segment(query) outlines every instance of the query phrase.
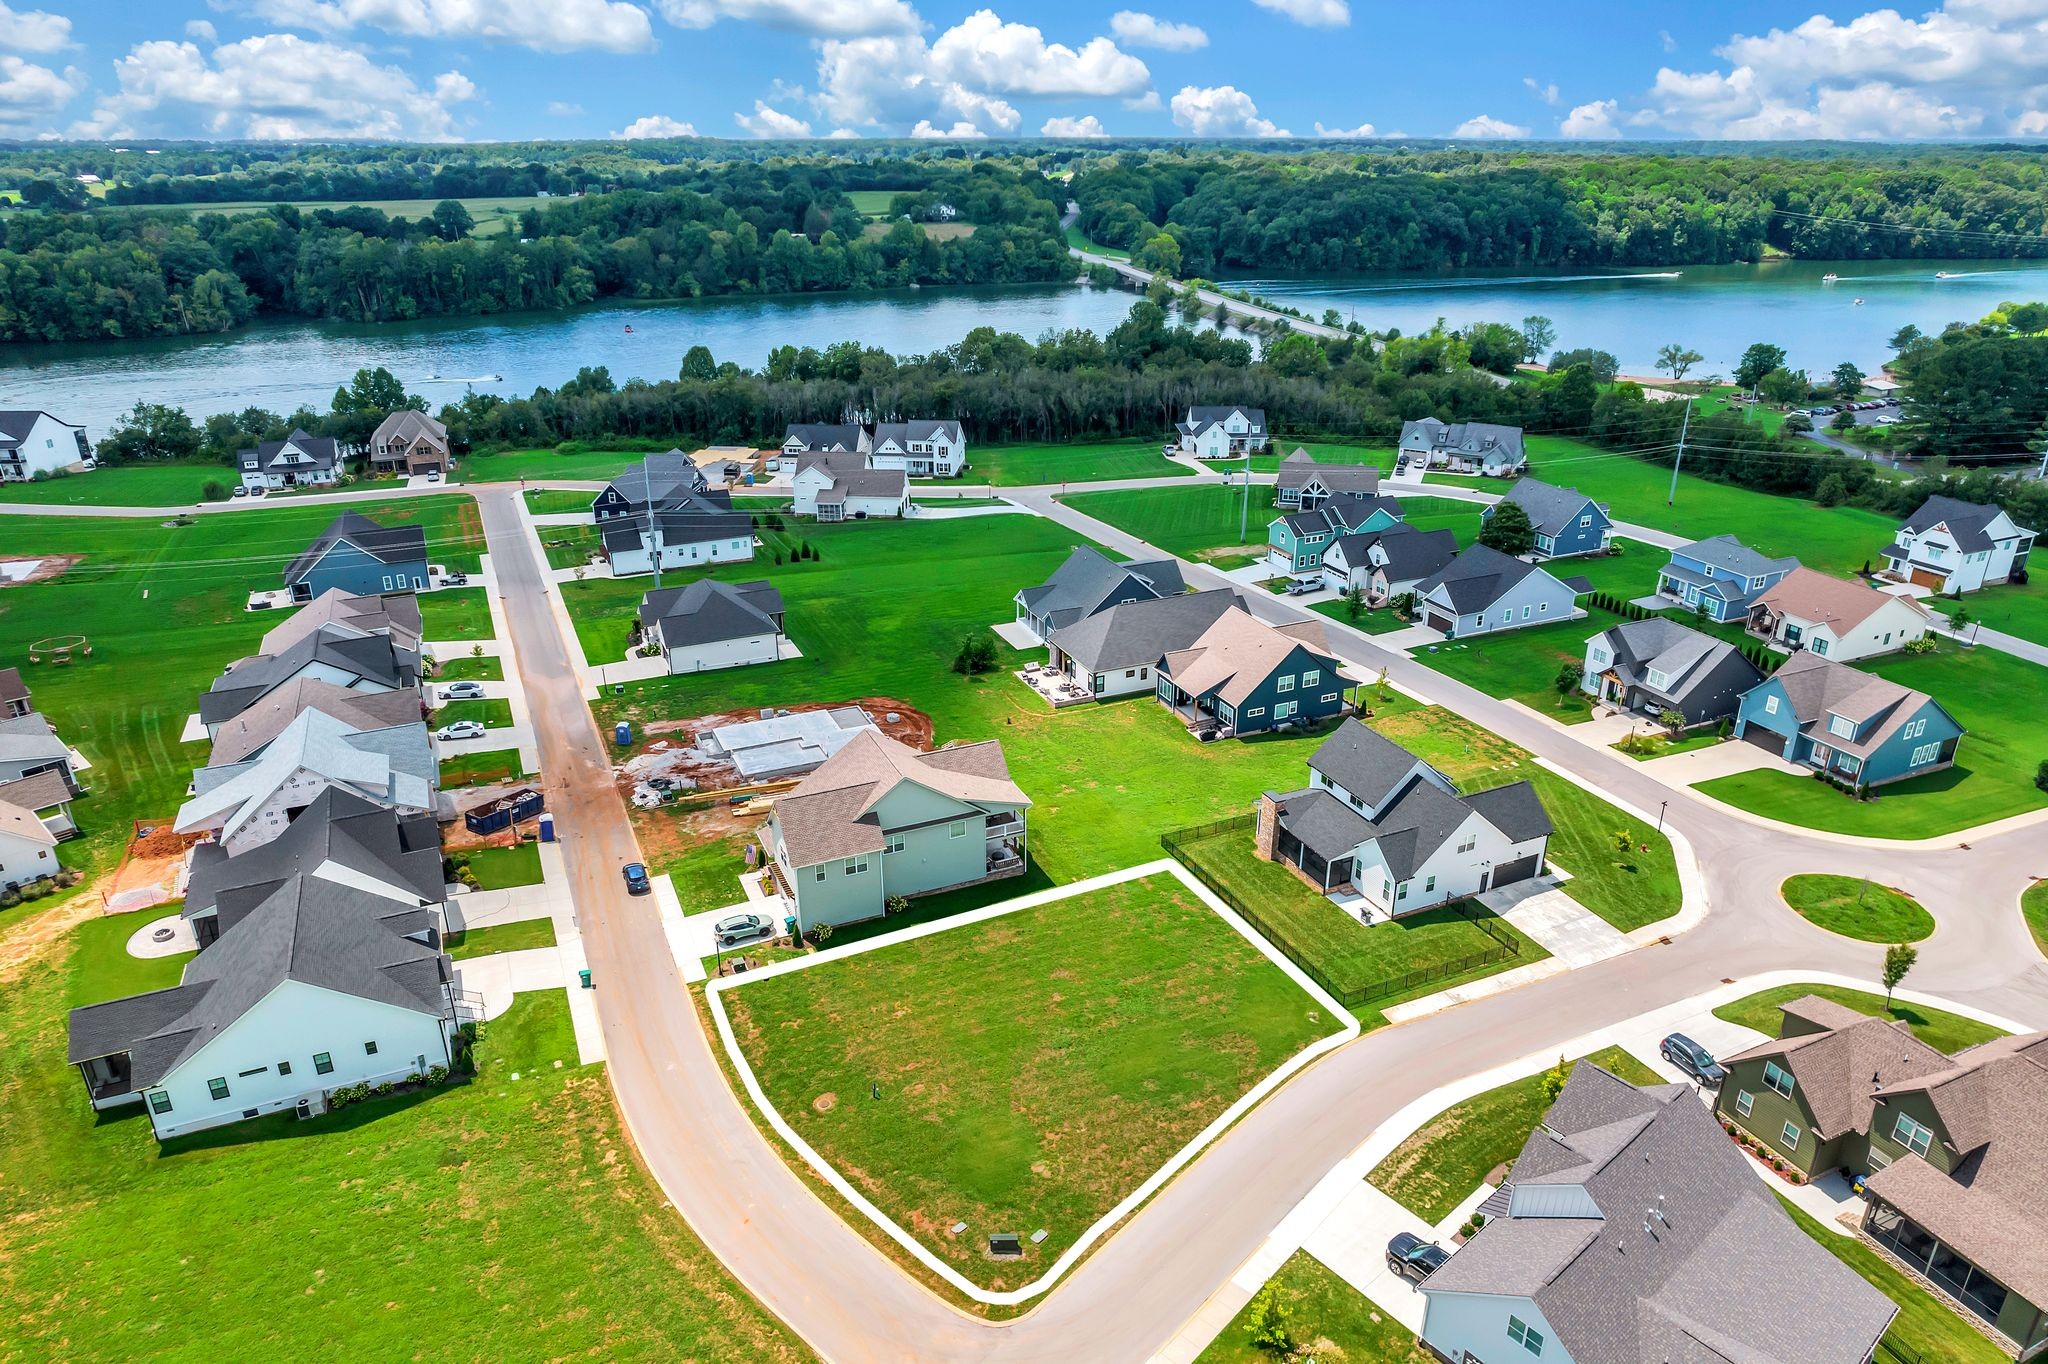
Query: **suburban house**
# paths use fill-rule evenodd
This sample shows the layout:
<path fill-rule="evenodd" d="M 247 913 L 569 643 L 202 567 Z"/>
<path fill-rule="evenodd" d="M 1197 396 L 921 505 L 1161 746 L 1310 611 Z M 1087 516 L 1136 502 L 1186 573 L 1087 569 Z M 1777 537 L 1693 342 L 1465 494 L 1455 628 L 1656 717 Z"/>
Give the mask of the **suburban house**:
<path fill-rule="evenodd" d="M 790 480 L 795 514 L 814 517 L 822 523 L 881 517 L 907 516 L 910 502 L 908 476 L 903 470 L 871 467 L 868 454 L 824 453 L 808 451 L 799 455 Z"/>
<path fill-rule="evenodd" d="M 266 491 L 289 487 L 333 485 L 341 470 L 341 459 L 335 439 L 328 437 L 314 437 L 296 428 L 285 439 L 260 443 L 256 448 L 238 451 L 236 458 L 243 486 L 253 491 Z"/>
<path fill-rule="evenodd" d="M 0 781 L 0 803 L 27 811 L 39 820 L 47 832 L 60 842 L 76 836 L 80 831 L 70 810 L 70 802 L 80 793 L 66 767 L 50 767 L 27 776 Z"/>
<path fill-rule="evenodd" d="M 1591 1062 L 1580 1062 L 1511 1165 L 1507 1179 L 1479 1206 L 1486 1223 L 1419 1286 L 1425 1302 L 1421 1340 L 1441 1358 L 1459 1361 L 1540 1359 L 1585 1364 L 1708 1364 L 1867 1364 L 1897 1311 L 1895 1304 L 1796 1224 L 1686 1084 L 1634 1087 Z"/>
<path fill-rule="evenodd" d="M 80 789 L 73 766 L 69 745 L 59 737 L 45 716 L 37 712 L 29 713 L 0 720 L 0 791 L 8 784 L 43 773 L 56 773 L 74 795 Z"/>
<path fill-rule="evenodd" d="M 1933 613 L 1909 597 L 1888 594 L 1864 585 L 1800 567 L 1787 574 L 1779 583 L 1755 599 L 1749 614 L 1750 631 L 1789 651 L 1804 650 L 1843 662 L 1891 653 L 1924 636 L 1934 622 Z"/>
<path fill-rule="evenodd" d="M 1663 617 L 1654 616 L 1619 625 L 1587 639 L 1581 689 L 1598 701 L 1655 718 L 1668 710 L 1683 715 L 1686 727 L 1706 725 L 1735 717 L 1743 695 L 1764 681 L 1764 673 L 1733 645 Z"/>
<path fill-rule="evenodd" d="M 4 792 L 0 792 L 0 890 L 13 890 L 23 885 L 54 874 L 62 869 L 55 851 L 59 839 L 34 811 L 4 798 Z"/>
<path fill-rule="evenodd" d="M 1742 696 L 1734 736 L 1779 753 L 1785 761 L 1811 767 L 1856 787 L 1868 788 L 1951 767 L 1964 729 L 1932 697 L 1808 651 L 1792 654 L 1769 679 Z"/>
<path fill-rule="evenodd" d="M 31 713 L 34 709 L 32 693 L 23 680 L 17 667 L 0 668 L 0 719 L 15 718 Z"/>
<path fill-rule="evenodd" d="M 1694 610 L 1704 607 L 1708 619 L 1717 622 L 1746 621 L 1757 597 L 1777 584 L 1790 572 L 1802 566 L 1796 557 L 1769 558 L 1746 546 L 1730 533 L 1686 544 L 1671 551 L 1667 564 L 1661 569 L 1655 594 Z"/>
<path fill-rule="evenodd" d="M 1204 738 L 1261 732 L 1280 725 L 1309 726 L 1347 712 L 1346 681 L 1339 672 L 1341 662 L 1331 652 L 1320 620 L 1279 627 L 1264 624 L 1239 606 L 1225 611 L 1188 646 L 1167 652 L 1154 662 L 1157 699 L 1185 720 L 1190 731 Z"/>
<path fill-rule="evenodd" d="M 640 638 L 658 648 L 666 659 L 670 674 L 678 674 L 777 661 L 783 641 L 783 602 L 780 592 L 766 579 L 732 584 L 706 579 L 645 594 L 636 619 Z"/>
<path fill-rule="evenodd" d="M 426 713 L 421 690 L 412 686 L 386 691 L 355 690 L 314 676 L 300 676 L 273 690 L 213 729 L 208 766 L 224 766 L 256 757 L 303 713 L 314 709 L 342 722 L 352 730 L 369 730 L 420 722 Z"/>
<path fill-rule="evenodd" d="M 592 501 L 593 520 L 598 524 L 624 517 L 642 517 L 650 509 L 686 505 L 690 498 L 707 490 L 708 483 L 701 468 L 692 457 L 676 448 L 665 453 L 646 456 L 640 464 L 616 476 Z"/>
<path fill-rule="evenodd" d="M 1313 510 L 1289 512 L 1274 519 L 1268 526 L 1268 566 L 1276 573 L 1310 577 L 1321 571 L 1325 553 L 1340 535 L 1383 530 L 1400 522 L 1402 509 L 1396 499 L 1352 494 L 1325 497 Z"/>
<path fill-rule="evenodd" d="M 381 692 L 417 687 L 421 677 L 420 654 L 400 646 L 390 635 L 357 635 L 331 625 L 324 625 L 277 655 L 258 654 L 231 664 L 216 677 L 200 700 L 200 719 L 211 734 L 274 691 L 305 676 L 356 691 Z"/>
<path fill-rule="evenodd" d="M 353 595 L 425 590 L 430 580 L 425 531 L 418 523 L 386 527 L 355 511 L 346 511 L 336 517 L 311 544 L 288 565 L 283 578 L 293 601 L 306 604 L 334 589 Z"/>
<path fill-rule="evenodd" d="M 875 731 L 863 728 L 790 792 L 777 798 L 761 836 L 779 892 L 793 910 L 799 931 L 881 917 L 892 898 L 916 896 L 1023 873 L 1027 860 L 1025 812 L 1031 802 L 1011 778 L 999 742 L 985 741 L 920 752 Z"/>
<path fill-rule="evenodd" d="M 1458 554 L 1456 534 L 1448 528 L 1422 531 L 1402 522 L 1378 530 L 1341 535 L 1332 540 L 1323 553 L 1322 566 L 1325 584 L 1341 592 L 1359 589 L 1371 606 L 1383 605 L 1393 597 L 1415 592 L 1421 582 L 1446 568 Z"/>
<path fill-rule="evenodd" d="M 1518 475 L 1526 465 L 1522 428 L 1481 422 L 1445 423 L 1432 417 L 1403 423 L 1397 449 L 1414 463 L 1420 462 L 1427 468 L 1500 477 Z"/>
<path fill-rule="evenodd" d="M 826 424 L 790 424 L 781 447 L 784 458 L 790 461 L 807 451 L 865 454 L 871 447 L 870 435 L 865 427 L 856 423 Z"/>
<path fill-rule="evenodd" d="M 1839 1169 L 1861 1178 L 1867 1195 L 1861 1231 L 2022 1360 L 2041 1353 L 2048 1334 L 2048 1211 L 2040 1192 L 2048 1183 L 2048 1149 L 2040 1139 L 2040 1115 L 2048 1109 L 2048 1034 L 2001 1037 L 1949 1056 L 1917 1039 L 1903 1022 L 1869 1016 L 1809 995 L 1782 1005 L 1782 1035 L 1722 1060 L 1729 1072 L 1715 1104 L 1720 1116 L 1769 1144 L 1785 1162 L 1811 1178 Z"/>
<path fill-rule="evenodd" d="M 1517 480 L 1501 498 L 1522 508 L 1536 532 L 1532 557 L 1540 559 L 1568 557 L 1605 552 L 1610 546 L 1612 524 L 1607 507 L 1571 488 L 1561 488 L 1526 477 Z M 1494 515 L 1495 505 L 1482 511 L 1482 522 Z"/>
<path fill-rule="evenodd" d="M 267 655 L 283 654 L 295 644 L 327 627 L 333 637 L 385 635 L 399 648 L 416 653 L 421 648 L 423 629 L 418 596 L 411 593 L 353 595 L 335 587 L 296 611 L 265 634 L 257 652 Z"/>
<path fill-rule="evenodd" d="M 1098 700 L 1154 690 L 1153 668 L 1164 655 L 1192 646 L 1226 611 L 1243 603 L 1238 594 L 1228 588 L 1201 592 L 1126 600 L 1055 630 L 1048 640 L 1049 667 Z"/>
<path fill-rule="evenodd" d="M 959 421 L 921 419 L 897 423 L 878 423 L 874 428 L 869 447 L 871 467 L 879 469 L 900 469 L 912 478 L 958 477 L 965 468 L 965 441 Z"/>
<path fill-rule="evenodd" d="M 437 473 L 445 477 L 452 463 L 446 427 L 435 418 L 423 412 L 401 409 L 388 415 L 373 432 L 368 449 L 370 468 L 377 473 L 413 475 Z"/>
<path fill-rule="evenodd" d="M 1020 589 L 1015 596 L 1016 622 L 1041 642 L 1049 642 L 1055 631 L 1121 603 L 1180 595 L 1187 590 L 1178 562 L 1172 559 L 1118 564 L 1091 546 L 1078 546 L 1042 585 Z"/>
<path fill-rule="evenodd" d="M 300 877 L 363 890 L 382 899 L 439 911 L 446 893 L 439 826 L 429 815 L 403 815 L 338 787 L 329 787 L 271 842 L 234 855 L 218 842 L 201 842 L 191 849 L 183 916 L 191 925 L 202 952 L 283 886 Z"/>
<path fill-rule="evenodd" d="M 439 948 L 433 912 L 327 880 L 298 876 L 283 885 L 186 965 L 180 985 L 72 1010 L 69 1023 L 69 1060 L 79 1068 L 95 1110 L 142 1102 L 159 1140 L 278 1111 L 324 1112 L 329 1091 L 356 1084 L 398 1081 L 450 1064 L 457 1009 L 450 989 L 451 963 Z"/>
<path fill-rule="evenodd" d="M 0 482 L 30 481 L 38 474 L 49 474 L 70 468 L 93 455 L 83 426 L 70 424 L 40 410 L 0 410 Z"/>
<path fill-rule="evenodd" d="M 750 515 L 732 509 L 730 491 L 716 490 L 684 494 L 650 513 L 612 517 L 601 522 L 601 544 L 614 577 L 654 572 L 657 555 L 661 569 L 669 569 L 753 560 L 756 540 Z"/>
<path fill-rule="evenodd" d="M 1380 474 L 1378 466 L 1368 464 L 1318 463 L 1305 449 L 1298 448 L 1280 463 L 1275 484 L 1275 505 L 1290 510 L 1312 510 L 1329 498 L 1345 494 L 1369 497 L 1377 496 Z"/>
<path fill-rule="evenodd" d="M 337 787 L 402 814 L 436 813 L 439 764 L 423 721 L 362 731 L 316 709 L 303 712 L 255 758 L 194 772 L 194 795 L 181 806 L 173 826 L 180 833 L 212 832 L 231 855 L 262 845 L 281 835 L 324 790 Z"/>
<path fill-rule="evenodd" d="M 2034 530 L 2017 525 L 2002 509 L 1934 494 L 1902 526 L 1894 542 L 1883 550 L 1887 573 L 1900 580 L 1945 593 L 1978 591 L 1986 586 L 2004 584 L 2025 571 L 2027 558 L 2037 536 Z"/>
<path fill-rule="evenodd" d="M 1190 406 L 1186 418 L 1175 424 L 1179 452 L 1205 460 L 1215 460 L 1263 452 L 1269 443 L 1264 410 L 1232 406 Z"/>
<path fill-rule="evenodd" d="M 1531 783 L 1524 781 L 1463 796 L 1443 773 L 1355 719 L 1344 722 L 1309 758 L 1309 786 L 1296 791 L 1260 797 L 1255 848 L 1260 858 L 1292 867 L 1324 893 L 1354 891 L 1375 911 L 1390 918 L 1419 911 L 1541 875 L 1553 825 Z"/>
<path fill-rule="evenodd" d="M 1416 584 L 1417 614 L 1423 623 L 1457 639 L 1573 618 L 1577 597 L 1591 588 L 1583 579 L 1560 580 L 1536 565 L 1476 543 L 1458 554 L 1448 565 Z"/>

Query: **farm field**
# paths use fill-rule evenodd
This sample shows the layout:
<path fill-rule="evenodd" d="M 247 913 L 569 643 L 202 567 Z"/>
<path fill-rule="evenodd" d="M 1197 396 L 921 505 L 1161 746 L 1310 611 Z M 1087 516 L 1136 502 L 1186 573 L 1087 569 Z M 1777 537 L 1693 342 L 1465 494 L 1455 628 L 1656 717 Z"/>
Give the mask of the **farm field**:
<path fill-rule="evenodd" d="M 517 229 L 520 213 L 559 202 L 552 198 L 516 197 L 469 197 L 457 199 L 474 219 L 473 237 L 489 237 Z M 395 219 L 415 220 L 431 216 L 440 199 L 350 201 L 341 200 L 294 202 L 290 205 L 302 214 L 356 207 L 373 209 Z M 206 212 L 234 216 L 266 212 L 275 205 L 267 201 L 229 201 L 225 202 L 131 206 L 137 209 L 182 209 L 195 216 Z"/>

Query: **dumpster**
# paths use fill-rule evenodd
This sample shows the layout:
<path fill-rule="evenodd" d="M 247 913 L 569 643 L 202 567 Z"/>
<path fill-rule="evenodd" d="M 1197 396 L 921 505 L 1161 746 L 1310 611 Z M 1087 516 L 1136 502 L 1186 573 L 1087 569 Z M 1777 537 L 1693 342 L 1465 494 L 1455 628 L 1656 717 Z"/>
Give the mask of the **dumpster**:
<path fill-rule="evenodd" d="M 614 743 L 619 746 L 628 746 L 632 741 L 632 731 L 631 722 L 621 721 L 615 725 Z"/>
<path fill-rule="evenodd" d="M 530 819 L 542 811 L 544 804 L 543 794 L 532 787 L 521 787 L 486 804 L 473 808 L 465 813 L 464 822 L 471 833 L 490 834 Z"/>

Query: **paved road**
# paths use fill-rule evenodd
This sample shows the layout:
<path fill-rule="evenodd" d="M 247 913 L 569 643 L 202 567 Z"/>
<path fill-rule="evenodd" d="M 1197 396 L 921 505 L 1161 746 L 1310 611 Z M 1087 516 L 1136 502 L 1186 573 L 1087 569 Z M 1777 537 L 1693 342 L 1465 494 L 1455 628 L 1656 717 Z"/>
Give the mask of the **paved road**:
<path fill-rule="evenodd" d="M 830 1360 L 1143 1360 L 1167 1341 L 1337 1160 L 1408 1101 L 1457 1078 L 1706 989 L 1726 977 L 1797 966 L 1874 977 L 1882 951 L 1816 931 L 1776 902 L 1775 886 L 1796 870 L 1863 872 L 1916 893 L 1943 921 L 1912 980 L 1916 987 L 2048 1026 L 2048 972 L 2013 908 L 2030 872 L 2048 872 L 2039 830 L 1929 850 L 1852 848 L 1755 825 L 1703 801 L 1678 797 L 1625 760 L 1590 751 L 1528 713 L 1447 680 L 1339 625 L 1345 654 L 1462 713 L 1647 809 L 1665 800 L 1704 866 L 1714 913 L 1681 939 L 1360 1039 L 1304 1072 L 1227 1134 L 1026 1317 L 996 1325 L 966 1316 L 924 1291 L 817 1199 L 765 1141 L 725 1081 L 664 942 L 651 900 L 625 897 L 615 869 L 637 855 L 631 829 L 542 589 L 542 569 L 511 490 L 478 491 L 555 808 L 564 811 L 563 848 L 596 981 L 614 1092 L 643 1158 L 680 1214 L 750 1290 Z M 1126 552 L 1152 552 L 1131 537 L 1078 514 L 1039 489 L 1018 500 Z M 1276 617 L 1300 614 L 1276 598 L 1260 607 Z M 1192 564 L 1188 576 L 1208 582 L 1216 576 Z"/>

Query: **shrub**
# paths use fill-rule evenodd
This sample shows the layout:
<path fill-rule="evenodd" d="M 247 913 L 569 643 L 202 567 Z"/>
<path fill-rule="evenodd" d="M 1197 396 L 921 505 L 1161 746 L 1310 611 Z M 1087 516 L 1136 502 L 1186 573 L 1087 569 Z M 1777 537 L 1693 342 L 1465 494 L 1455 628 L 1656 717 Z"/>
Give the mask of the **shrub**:
<path fill-rule="evenodd" d="M 906 912 L 909 908 L 909 902 L 908 897 L 900 895 L 889 896 L 885 903 L 885 915 L 894 915 Z"/>
<path fill-rule="evenodd" d="M 811 928 L 805 935 L 806 939 L 815 947 L 823 947 L 830 939 L 833 932 L 833 926 L 828 923 L 821 923 Z"/>
<path fill-rule="evenodd" d="M 230 497 L 230 491 L 224 483 L 217 479 L 209 479 L 202 486 L 202 499 L 209 502 L 227 501 Z"/>
<path fill-rule="evenodd" d="M 427 1082 L 439 1086 L 447 1080 L 449 1073 L 448 1067 L 437 1064 L 430 1067 L 426 1075 Z"/>
<path fill-rule="evenodd" d="M 1911 655 L 1925 655 L 1934 653 L 1938 647 L 1935 639 L 1931 636 L 1923 636 L 1906 642 L 1902 647 L 1902 652 Z"/>
<path fill-rule="evenodd" d="M 2048 792 L 2048 760 L 2043 760 L 2037 768 L 2034 781 L 2038 789 Z"/>

